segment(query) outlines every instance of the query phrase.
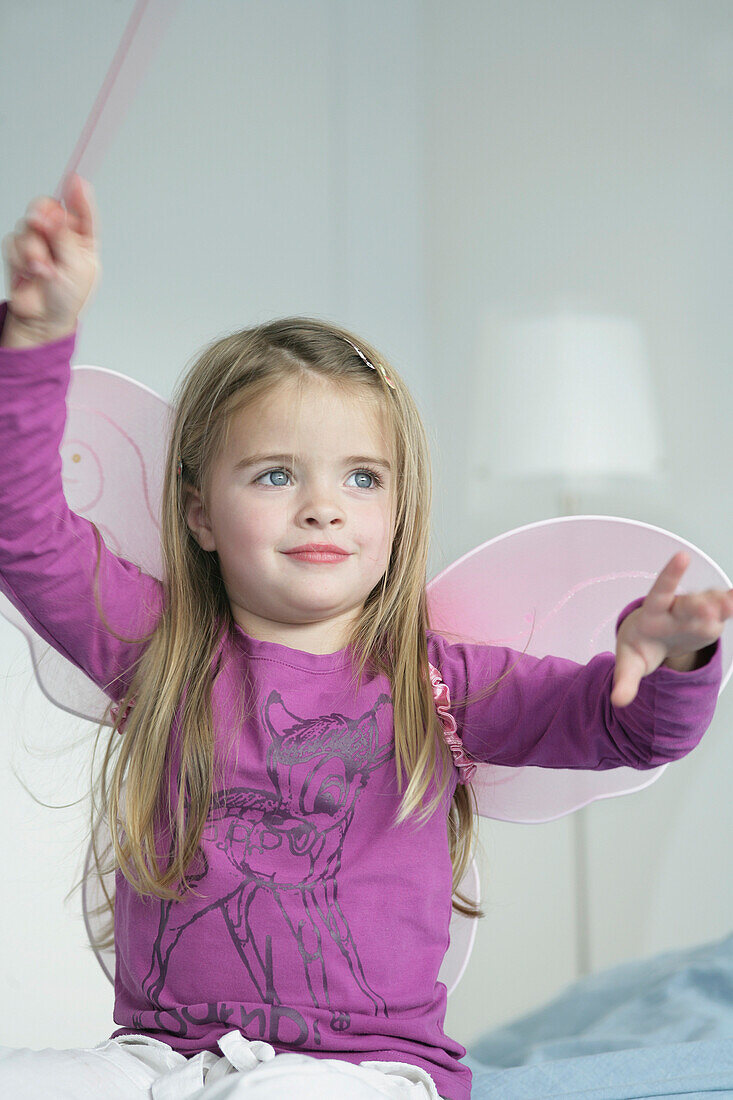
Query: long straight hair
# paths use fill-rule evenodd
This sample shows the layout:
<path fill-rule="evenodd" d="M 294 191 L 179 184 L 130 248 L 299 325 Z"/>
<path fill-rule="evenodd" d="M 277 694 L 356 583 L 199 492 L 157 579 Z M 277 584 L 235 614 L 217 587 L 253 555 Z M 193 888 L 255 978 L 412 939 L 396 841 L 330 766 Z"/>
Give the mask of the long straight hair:
<path fill-rule="evenodd" d="M 432 489 L 430 456 L 425 430 L 416 405 L 396 370 L 362 339 L 330 323 L 311 317 L 278 319 L 223 337 L 205 348 L 177 385 L 161 505 L 164 608 L 140 655 L 123 699 L 108 711 L 96 737 L 111 724 L 96 792 L 92 791 L 91 824 L 95 874 L 99 876 L 106 897 L 96 912 L 112 918 L 95 944 L 99 950 L 112 945 L 114 898 L 105 878 L 118 868 L 138 893 L 174 901 L 194 888 L 196 859 L 218 777 L 212 708 L 213 660 L 225 634 L 235 628 L 216 553 L 202 550 L 185 521 L 187 494 L 195 487 L 207 511 L 212 466 L 226 445 L 233 416 L 283 382 L 325 379 L 356 398 L 376 400 L 394 460 L 392 545 L 387 570 L 370 593 L 347 641 L 357 686 L 366 669 L 388 676 L 392 692 L 396 778 L 401 800 L 395 824 L 414 816 L 422 823 L 437 810 L 452 779 L 453 763 L 436 710 L 428 668 L 426 582 Z M 474 788 L 458 783 L 446 821 L 453 874 L 452 910 L 477 919 L 484 911 L 458 890 L 479 836 Z M 177 797 L 172 799 L 169 776 L 174 730 L 179 763 Z M 392 380 L 391 388 L 380 370 L 370 370 L 352 344 Z M 240 718 L 246 713 L 247 695 L 243 685 Z M 434 781 L 436 793 L 427 805 L 423 800 Z M 469 700 L 451 700 L 451 706 L 465 706 Z"/>

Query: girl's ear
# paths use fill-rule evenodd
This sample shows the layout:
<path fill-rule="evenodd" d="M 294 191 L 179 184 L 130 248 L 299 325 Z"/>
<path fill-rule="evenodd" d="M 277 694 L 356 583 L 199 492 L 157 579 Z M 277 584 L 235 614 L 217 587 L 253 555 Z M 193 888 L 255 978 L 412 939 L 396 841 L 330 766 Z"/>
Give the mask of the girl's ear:
<path fill-rule="evenodd" d="M 186 490 L 185 512 L 187 525 L 203 550 L 212 551 L 216 549 L 213 532 L 198 490 L 190 487 Z"/>

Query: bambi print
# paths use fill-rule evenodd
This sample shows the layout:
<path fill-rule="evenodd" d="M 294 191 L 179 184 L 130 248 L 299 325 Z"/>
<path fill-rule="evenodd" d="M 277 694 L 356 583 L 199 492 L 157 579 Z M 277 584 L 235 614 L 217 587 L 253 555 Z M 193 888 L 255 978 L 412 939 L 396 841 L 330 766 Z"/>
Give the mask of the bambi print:
<path fill-rule="evenodd" d="M 273 944 L 291 946 L 287 964 L 301 967 L 314 1007 L 332 1009 L 328 986 L 327 952 L 337 950 L 347 963 L 355 983 L 373 1007 L 374 1015 L 388 1016 L 385 1002 L 367 981 L 346 914 L 339 903 L 338 882 L 343 843 L 354 814 L 356 799 L 373 772 L 395 756 L 393 745 L 379 746 L 379 716 L 383 708 L 392 706 L 390 696 L 381 694 L 372 708 L 356 720 L 336 712 L 305 720 L 287 710 L 278 691 L 272 691 L 262 709 L 263 723 L 271 738 L 266 764 L 273 791 L 242 787 L 216 792 L 204 836 L 223 852 L 232 866 L 233 890 L 202 906 L 191 917 L 191 908 L 160 901 L 160 922 L 150 970 L 143 984 L 144 994 L 159 1008 L 170 960 L 183 933 L 196 921 L 218 909 L 261 1003 L 280 1007 Z M 203 871 L 190 879 L 196 890 L 209 872 L 203 850 Z M 252 921 L 250 911 L 261 916 Z"/>

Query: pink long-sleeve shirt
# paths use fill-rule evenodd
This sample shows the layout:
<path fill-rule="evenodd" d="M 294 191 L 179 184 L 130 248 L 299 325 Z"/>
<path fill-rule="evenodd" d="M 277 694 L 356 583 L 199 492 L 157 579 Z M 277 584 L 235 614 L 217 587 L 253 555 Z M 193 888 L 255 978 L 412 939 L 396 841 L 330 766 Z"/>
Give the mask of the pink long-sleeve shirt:
<path fill-rule="evenodd" d="M 366 675 L 358 694 L 351 685 L 348 650 L 317 655 L 256 639 L 237 627 L 222 640 L 212 666 L 216 751 L 225 765 L 226 784 L 216 787 L 195 883 L 199 895 L 173 904 L 139 896 L 118 871 L 116 884 L 114 1036 L 139 1032 L 161 1039 L 188 1056 L 205 1049 L 218 1054 L 217 1039 L 236 1027 L 249 1039 L 265 1039 L 278 1051 L 298 1051 L 317 1057 L 408 1062 L 428 1070 L 442 1098 L 467 1100 L 472 1084 L 463 1046 L 445 1034 L 446 986 L 437 978 L 449 941 L 452 877 L 446 821 L 457 777 L 456 770 L 440 809 L 425 826 L 392 824 L 400 799 L 396 786 L 390 683 L 384 676 Z M 34 349 L 0 349 L 0 587 L 34 630 L 115 700 L 121 699 L 137 648 L 114 637 L 101 623 L 92 595 L 98 547 L 90 521 L 70 511 L 63 493 L 60 454 L 75 334 Z M 453 713 L 464 747 L 475 760 L 510 766 L 605 769 L 621 766 L 648 769 L 684 756 L 695 747 L 712 720 L 723 671 L 719 641 L 704 667 L 683 674 L 662 666 L 642 681 L 634 703 L 617 711 L 610 702 L 615 655 L 601 652 L 584 665 L 559 657 L 521 656 L 499 692 Z M 99 583 L 105 610 L 115 631 L 129 638 L 152 627 L 163 606 L 163 585 L 103 545 Z M 521 655 L 503 647 L 454 644 L 429 631 L 429 660 L 442 675 L 451 699 L 460 699 L 500 676 Z M 251 715 L 239 728 L 229 720 L 246 676 L 250 678 Z M 639 598 L 622 610 L 616 625 L 640 603 Z M 7 309 L 0 305 L 0 332 Z"/>

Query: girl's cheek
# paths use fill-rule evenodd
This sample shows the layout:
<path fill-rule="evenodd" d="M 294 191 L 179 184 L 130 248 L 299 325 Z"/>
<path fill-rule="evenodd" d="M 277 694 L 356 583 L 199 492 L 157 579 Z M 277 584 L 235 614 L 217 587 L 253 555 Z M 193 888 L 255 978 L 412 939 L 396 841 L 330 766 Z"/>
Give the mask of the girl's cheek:
<path fill-rule="evenodd" d="M 244 537 L 249 545 L 256 545 L 264 540 L 266 533 L 271 526 L 271 518 L 265 510 L 250 507 L 240 509 L 236 517 L 235 527 L 239 536 Z"/>

